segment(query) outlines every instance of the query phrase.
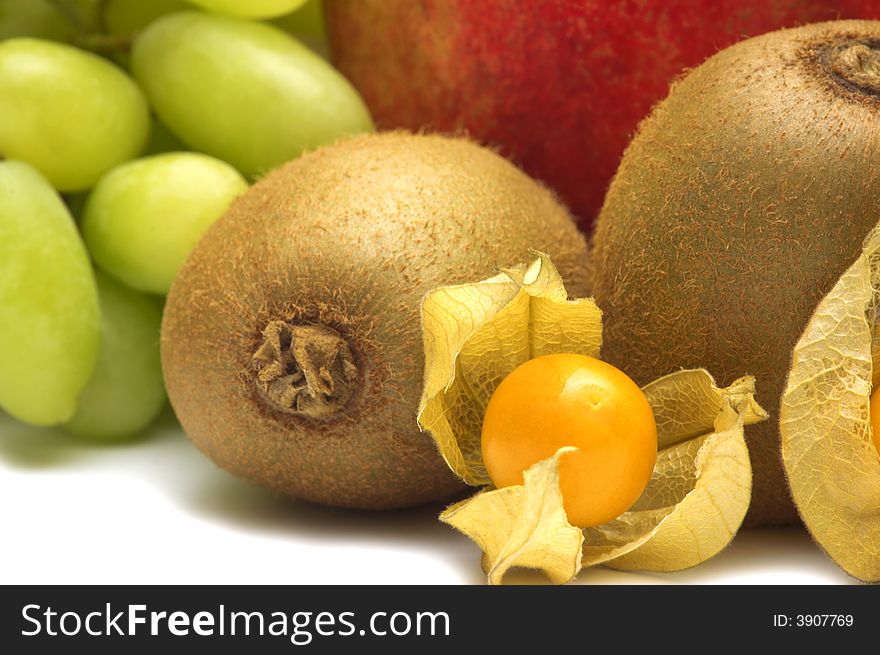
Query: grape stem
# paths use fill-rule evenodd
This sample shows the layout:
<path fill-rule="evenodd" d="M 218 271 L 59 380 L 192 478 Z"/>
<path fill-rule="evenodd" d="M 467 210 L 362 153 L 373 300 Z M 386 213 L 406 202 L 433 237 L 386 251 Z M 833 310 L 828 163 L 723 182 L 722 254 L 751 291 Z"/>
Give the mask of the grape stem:
<path fill-rule="evenodd" d="M 92 19 L 88 21 L 66 0 L 47 0 L 74 28 L 76 34 L 72 40 L 74 46 L 101 54 L 109 55 L 128 52 L 132 44 L 132 37 L 112 35 L 108 33 L 106 18 L 106 10 L 110 0 L 97 0 Z"/>
<path fill-rule="evenodd" d="M 103 34 L 109 33 L 106 14 L 107 14 L 107 8 L 109 4 L 109 0 L 97 0 L 97 3 L 95 7 L 94 22 L 95 27 L 98 33 Z"/>

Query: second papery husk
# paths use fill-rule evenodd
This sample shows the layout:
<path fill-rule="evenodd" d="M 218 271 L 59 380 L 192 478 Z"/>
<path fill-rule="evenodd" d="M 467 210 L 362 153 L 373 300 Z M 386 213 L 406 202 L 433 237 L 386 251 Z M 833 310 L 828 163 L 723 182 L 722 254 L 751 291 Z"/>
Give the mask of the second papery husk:
<path fill-rule="evenodd" d="M 859 580 L 880 582 L 880 456 L 873 442 L 870 415 L 870 397 L 880 378 L 880 330 L 877 325 L 880 306 L 880 229 L 875 227 L 864 242 L 862 253 L 819 304 L 793 352 L 792 365 L 781 403 L 780 424 L 782 459 L 795 504 L 805 524 L 818 543 L 841 568 Z"/>

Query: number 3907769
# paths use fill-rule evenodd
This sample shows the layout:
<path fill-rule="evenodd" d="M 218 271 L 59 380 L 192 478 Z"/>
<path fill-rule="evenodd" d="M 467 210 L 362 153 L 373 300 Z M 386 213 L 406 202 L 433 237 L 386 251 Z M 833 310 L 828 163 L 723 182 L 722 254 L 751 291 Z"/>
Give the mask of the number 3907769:
<path fill-rule="evenodd" d="M 812 627 L 810 626 L 822 627 L 826 626 L 849 627 L 853 625 L 854 620 L 852 615 L 824 614 L 808 614 L 804 615 L 797 615 L 795 618 L 795 625 L 801 627 Z"/>

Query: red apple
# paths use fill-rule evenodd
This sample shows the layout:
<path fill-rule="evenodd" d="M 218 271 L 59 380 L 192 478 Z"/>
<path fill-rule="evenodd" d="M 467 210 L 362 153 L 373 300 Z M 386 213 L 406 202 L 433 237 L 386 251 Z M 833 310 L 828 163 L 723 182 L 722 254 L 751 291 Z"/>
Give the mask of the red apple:
<path fill-rule="evenodd" d="M 737 40 L 787 26 L 837 18 L 880 16 L 879 0 L 325 0 L 333 61 L 361 92 L 380 127 L 464 131 L 483 142 L 497 146 L 523 168 L 555 189 L 588 230 L 629 138 L 652 105 L 666 95 L 669 83 L 681 72 Z"/>

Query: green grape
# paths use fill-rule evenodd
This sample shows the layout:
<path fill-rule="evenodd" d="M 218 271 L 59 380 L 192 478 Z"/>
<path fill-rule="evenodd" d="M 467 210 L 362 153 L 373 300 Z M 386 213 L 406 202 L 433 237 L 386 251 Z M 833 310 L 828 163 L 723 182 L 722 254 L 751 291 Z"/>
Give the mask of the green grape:
<path fill-rule="evenodd" d="M 90 252 L 97 265 L 129 286 L 142 291 L 165 294 L 179 269 L 199 238 L 212 223 L 223 214 L 233 199 L 247 188 L 247 183 L 236 170 L 224 162 L 199 153 L 168 153 L 132 161 L 113 170 L 101 179 L 89 196 L 82 223 L 83 233 Z"/>
<path fill-rule="evenodd" d="M 191 6 L 184 0 L 106 0 L 103 9 L 103 16 L 104 24 L 109 34 L 116 36 L 129 36 L 139 32 L 156 19 L 170 13 L 183 10 Z"/>
<path fill-rule="evenodd" d="M 44 174 L 56 189 L 63 191 L 78 191 L 92 186 L 104 172 L 118 164 L 138 155 L 144 145 L 149 127 L 149 113 L 145 99 L 135 83 L 117 67 L 102 58 L 63 44 L 27 38 L 18 38 L 0 42 L 0 156 L 30 163 Z"/>
<path fill-rule="evenodd" d="M 350 84 L 325 61 L 284 32 L 265 24 L 199 12 L 184 12 L 163 17 L 150 25 L 136 40 L 132 54 L 132 70 L 162 121 L 190 147 L 223 159 L 253 178 L 317 146 L 338 140 L 341 136 L 373 130 L 372 122 L 362 100 Z"/>
<path fill-rule="evenodd" d="M 67 420 L 74 412 L 77 396 L 88 380 L 96 360 L 100 338 L 100 319 L 95 281 L 87 253 L 72 219 L 61 199 L 42 176 L 26 163 L 4 160 L 0 165 L 0 404 L 8 413 L 22 421 L 38 425 L 51 425 Z"/>
<path fill-rule="evenodd" d="M 307 0 L 188 0 L 191 4 L 196 5 L 208 10 L 239 17 L 254 18 L 268 18 L 275 17 L 292 12 L 299 8 Z"/>
<path fill-rule="evenodd" d="M 79 397 L 75 414 L 63 427 L 66 431 L 87 438 L 105 440 L 117 439 L 137 434 L 155 418 L 164 405 L 165 393 L 159 354 L 159 337 L 161 314 L 159 303 L 154 299 L 127 288 L 106 275 L 97 273 L 97 281 L 102 320 L 100 352 L 93 374 Z"/>

